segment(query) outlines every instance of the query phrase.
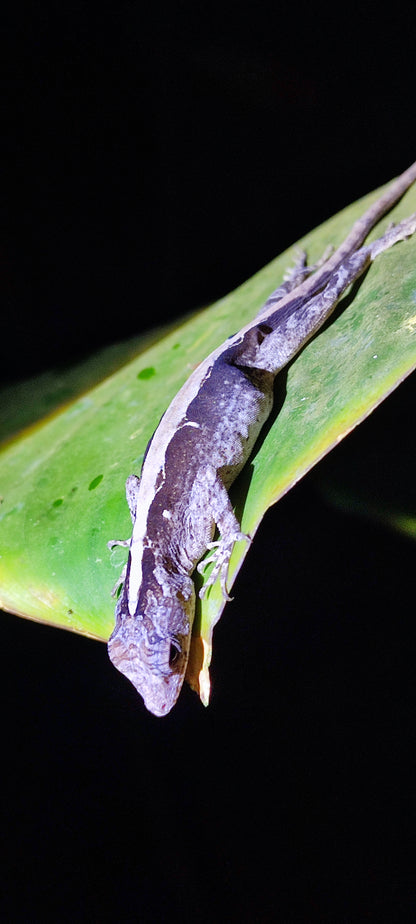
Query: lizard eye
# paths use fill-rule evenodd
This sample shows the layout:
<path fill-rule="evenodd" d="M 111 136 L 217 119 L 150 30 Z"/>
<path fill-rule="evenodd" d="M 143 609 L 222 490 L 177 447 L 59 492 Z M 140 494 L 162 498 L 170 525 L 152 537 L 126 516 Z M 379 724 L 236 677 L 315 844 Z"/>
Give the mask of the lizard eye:
<path fill-rule="evenodd" d="M 181 651 L 180 645 L 177 639 L 173 635 L 170 639 L 169 665 L 169 666 L 173 666 L 176 662 Z"/>

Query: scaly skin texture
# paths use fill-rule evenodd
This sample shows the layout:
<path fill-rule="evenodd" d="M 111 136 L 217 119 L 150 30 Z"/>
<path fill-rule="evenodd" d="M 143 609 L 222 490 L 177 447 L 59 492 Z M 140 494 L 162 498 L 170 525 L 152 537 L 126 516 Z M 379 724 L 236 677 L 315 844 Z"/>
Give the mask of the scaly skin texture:
<path fill-rule="evenodd" d="M 247 461 L 259 433 L 273 406 L 273 379 L 327 320 L 346 288 L 354 282 L 381 252 L 415 233 L 416 215 L 390 229 L 373 244 L 362 246 L 370 230 L 416 179 L 415 162 L 354 225 L 341 247 L 315 267 L 307 267 L 302 256 L 288 280 L 271 295 L 253 322 L 216 349 L 193 373 L 170 404 L 146 450 L 140 481 L 134 474 L 127 480 L 126 491 L 133 523 L 132 540 L 121 543 L 129 546 L 128 562 L 122 577 L 123 587 L 115 608 L 116 625 L 108 644 L 109 655 L 115 666 L 131 680 L 151 712 L 159 717 L 168 713 L 178 698 L 186 670 L 195 608 L 195 589 L 191 575 L 208 548 L 215 565 L 201 593 L 219 577 L 225 598 L 229 558 L 235 542 L 250 539 L 241 533 L 227 491 Z M 212 542 L 216 527 L 220 538 Z"/>

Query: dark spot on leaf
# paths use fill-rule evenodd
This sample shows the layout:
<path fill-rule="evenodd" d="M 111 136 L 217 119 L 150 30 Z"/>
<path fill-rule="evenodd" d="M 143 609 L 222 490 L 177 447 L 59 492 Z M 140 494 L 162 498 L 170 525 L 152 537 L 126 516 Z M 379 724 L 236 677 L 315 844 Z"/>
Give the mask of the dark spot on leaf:
<path fill-rule="evenodd" d="M 103 474 L 99 475 L 91 481 L 88 487 L 88 490 L 91 491 L 95 489 L 101 482 L 103 478 Z"/>
<path fill-rule="evenodd" d="M 63 498 L 57 498 L 52 504 L 52 506 L 56 508 L 62 505 L 63 503 Z"/>
<path fill-rule="evenodd" d="M 156 373 L 154 367 L 146 367 L 139 372 L 137 376 L 137 379 L 142 380 L 147 380 L 153 377 Z"/>

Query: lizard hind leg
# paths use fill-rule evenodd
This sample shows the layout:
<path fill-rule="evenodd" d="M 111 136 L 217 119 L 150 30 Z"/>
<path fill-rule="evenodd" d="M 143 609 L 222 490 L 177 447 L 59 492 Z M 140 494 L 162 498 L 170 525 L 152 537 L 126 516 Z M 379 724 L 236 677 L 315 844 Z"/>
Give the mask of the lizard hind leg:
<path fill-rule="evenodd" d="M 282 284 L 275 290 L 271 294 L 258 313 L 261 314 L 267 308 L 272 308 L 274 304 L 292 292 L 308 278 L 324 265 L 333 253 L 333 248 L 330 244 L 325 250 L 321 257 L 315 264 L 308 265 L 306 251 L 299 248 L 295 248 L 295 258 L 294 265 L 285 271 Z"/>
<path fill-rule="evenodd" d="M 300 248 L 295 248 L 295 257 L 294 266 L 287 269 L 284 274 L 284 282 L 288 284 L 286 292 L 291 291 L 303 282 L 307 278 L 314 273 L 324 265 L 332 254 L 334 249 L 332 245 L 329 245 L 321 256 L 314 264 L 308 265 L 306 251 Z"/>
<path fill-rule="evenodd" d="M 367 245 L 370 251 L 372 260 L 374 260 L 379 254 L 393 246 L 396 243 L 410 238 L 416 232 L 416 212 L 397 224 L 391 223 L 388 226 L 385 234 L 372 243 Z"/>

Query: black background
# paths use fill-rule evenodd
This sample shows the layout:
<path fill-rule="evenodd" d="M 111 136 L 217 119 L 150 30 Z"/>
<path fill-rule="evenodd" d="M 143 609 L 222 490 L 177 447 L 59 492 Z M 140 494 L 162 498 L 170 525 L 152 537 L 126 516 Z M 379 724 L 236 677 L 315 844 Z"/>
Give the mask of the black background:
<path fill-rule="evenodd" d="M 400 921 L 414 915 L 413 833 L 414 715 L 413 545 L 373 523 L 349 518 L 324 504 L 311 475 L 267 515 L 215 636 L 212 703 L 206 711 L 186 688 L 172 714 L 161 721 L 147 714 L 130 686 L 109 666 L 104 645 L 3 615 L 3 830 L 2 889 L 5 919 L 20 921 Z M 2 247 L 2 378 L 10 382 L 53 366 L 61 367 L 104 345 L 172 319 L 227 293 L 303 234 L 341 208 L 400 172 L 414 159 L 414 31 L 402 8 L 397 16 L 368 8 L 301 11 L 269 4 L 175 2 L 168 4 L 106 3 L 96 10 L 87 4 L 16 5 L 4 18 L 2 61 L 6 64 L 3 110 L 5 220 Z M 413 438 L 414 388 L 411 379 L 347 441 L 352 458 L 376 457 L 376 469 L 387 468 L 383 449 L 394 444 L 403 456 Z M 394 495 L 395 464 L 387 472 Z"/>

